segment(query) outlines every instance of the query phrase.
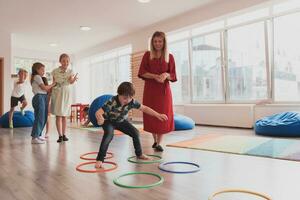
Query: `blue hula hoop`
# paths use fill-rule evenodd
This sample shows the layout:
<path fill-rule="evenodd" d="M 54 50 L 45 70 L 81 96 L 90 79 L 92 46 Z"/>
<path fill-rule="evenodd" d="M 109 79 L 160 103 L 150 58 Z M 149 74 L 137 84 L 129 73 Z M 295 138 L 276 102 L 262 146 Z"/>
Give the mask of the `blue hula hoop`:
<path fill-rule="evenodd" d="M 174 161 L 176 162 L 169 162 L 161 163 L 158 167 L 160 170 L 171 173 L 177 173 L 181 174 L 194 173 L 200 171 L 200 166 L 198 164 L 190 162 Z M 192 170 L 184 171 L 170 170 L 165 168 L 166 165 L 170 165 L 173 164 L 182 164 L 191 165 L 196 167 L 196 169 Z"/>

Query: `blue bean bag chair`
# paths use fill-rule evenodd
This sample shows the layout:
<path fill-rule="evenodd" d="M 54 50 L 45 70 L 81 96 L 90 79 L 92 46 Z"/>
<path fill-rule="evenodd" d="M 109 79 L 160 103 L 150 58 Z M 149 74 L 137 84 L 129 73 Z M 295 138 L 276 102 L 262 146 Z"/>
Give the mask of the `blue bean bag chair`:
<path fill-rule="evenodd" d="M 281 113 L 266 117 L 263 118 L 255 122 L 255 130 L 256 134 L 266 136 L 272 136 L 293 137 L 300 137 L 300 113 L 294 112 L 283 112 L 285 113 Z"/>
<path fill-rule="evenodd" d="M 175 131 L 178 130 L 189 130 L 194 128 L 195 126 L 195 122 L 190 118 L 183 115 L 175 114 L 174 115 Z"/>
<path fill-rule="evenodd" d="M 34 113 L 31 111 L 25 111 L 25 115 L 23 116 L 20 111 L 15 111 L 13 117 L 13 124 L 14 128 L 21 127 L 31 127 L 33 126 L 34 118 Z M 3 116 L 0 117 L 0 126 L 2 126 L 4 128 L 8 128 L 9 126 L 9 118 L 8 114 L 10 113 L 6 112 Z"/>
<path fill-rule="evenodd" d="M 113 97 L 113 95 L 107 94 L 106 95 L 102 95 L 98 97 L 94 100 L 90 106 L 89 113 L 88 112 L 89 118 L 91 122 L 95 127 L 99 127 L 98 123 L 97 125 L 97 120 L 95 115 L 96 111 L 104 105 L 104 103 Z"/>

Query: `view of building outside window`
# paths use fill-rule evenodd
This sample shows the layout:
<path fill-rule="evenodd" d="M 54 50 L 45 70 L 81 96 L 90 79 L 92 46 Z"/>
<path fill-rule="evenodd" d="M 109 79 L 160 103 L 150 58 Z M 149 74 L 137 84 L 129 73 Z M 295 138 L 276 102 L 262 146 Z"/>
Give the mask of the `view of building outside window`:
<path fill-rule="evenodd" d="M 173 43 L 169 45 L 169 49 L 170 53 L 174 56 L 176 67 L 177 78 L 177 82 L 171 83 L 172 93 L 177 95 L 173 95 L 173 100 L 174 104 L 176 104 L 189 103 L 190 99 L 189 86 L 190 85 L 189 80 L 189 69 L 188 40 L 184 40 L 179 42 Z"/>
<path fill-rule="evenodd" d="M 264 22 L 260 22 L 258 23 L 252 24 L 228 30 L 228 49 L 228 57 L 227 61 L 228 71 L 229 99 L 235 101 L 245 101 L 263 99 L 267 99 L 267 80 L 265 47 Z"/>
<path fill-rule="evenodd" d="M 300 14 L 296 13 L 291 15 L 279 17 L 274 19 L 274 101 L 291 101 L 295 102 L 300 100 L 300 45 L 296 42 L 299 41 L 300 30 L 300 26 L 299 22 L 300 18 Z"/>
<path fill-rule="evenodd" d="M 220 37 L 220 33 L 215 33 L 213 34 L 197 37 L 192 39 L 192 74 L 193 102 L 206 101 L 223 101 L 223 93 L 221 59 Z"/>

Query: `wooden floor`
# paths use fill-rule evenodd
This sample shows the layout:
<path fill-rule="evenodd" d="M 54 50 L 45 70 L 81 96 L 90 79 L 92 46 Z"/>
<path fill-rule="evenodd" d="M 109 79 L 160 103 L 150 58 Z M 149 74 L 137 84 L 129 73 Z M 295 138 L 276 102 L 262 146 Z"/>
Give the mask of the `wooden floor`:
<path fill-rule="evenodd" d="M 160 171 L 157 164 L 134 164 L 127 161 L 128 157 L 133 155 L 132 141 L 127 135 L 115 136 L 108 150 L 115 154 L 113 160 L 120 166 L 114 171 L 106 173 L 90 174 L 77 172 L 74 167 L 83 161 L 78 157 L 84 153 L 98 150 L 102 135 L 78 129 L 68 129 L 70 141 L 59 145 L 56 141 L 57 137 L 54 126 L 52 126 L 52 132 L 48 144 L 36 145 L 31 145 L 30 128 L 18 128 L 13 130 L 0 128 L 0 200 L 18 199 L 22 200 L 33 199 L 41 200 L 52 199 L 62 200 L 67 199 L 76 199 L 81 200 L 86 199 L 117 200 L 142 200 L 146 199 L 165 200 L 207 200 L 212 193 L 218 190 L 228 188 L 242 188 L 267 194 L 275 200 L 295 200 L 300 199 L 300 163 L 298 162 L 256 157 L 178 148 L 166 147 L 162 155 L 164 161 L 186 161 L 195 162 L 201 165 L 201 171 L 193 174 L 173 174 Z M 129 189 L 121 188 L 113 184 L 113 179 L 122 174 L 132 171 L 143 171 L 159 173 L 165 180 L 162 185 L 149 189 Z M 237 134 L 254 134 L 252 130 L 198 126 L 194 130 L 188 131 L 174 132 L 166 136 L 164 142 L 165 144 L 192 138 L 198 135 L 208 133 Z M 153 138 L 148 134 L 141 134 L 143 149 L 145 153 L 150 154 L 154 153 L 151 147 Z M 147 184 L 152 179 L 139 176 L 138 180 L 132 178 L 124 181 L 136 181 L 140 184 Z M 259 199 L 240 195 L 239 200 Z M 226 194 L 227 198 L 217 198 L 220 199 L 234 199 Z"/>

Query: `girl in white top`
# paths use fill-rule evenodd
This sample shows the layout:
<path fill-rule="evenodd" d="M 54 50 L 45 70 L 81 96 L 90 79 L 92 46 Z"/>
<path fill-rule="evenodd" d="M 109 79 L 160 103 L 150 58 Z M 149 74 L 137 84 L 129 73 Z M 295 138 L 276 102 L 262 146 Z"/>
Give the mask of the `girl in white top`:
<path fill-rule="evenodd" d="M 42 79 L 43 76 L 45 72 L 45 66 L 41 63 L 38 62 L 33 64 L 32 69 L 31 83 L 34 96 L 32 100 L 32 104 L 34 109 L 34 115 L 35 117 L 31 135 L 32 137 L 32 144 L 43 144 L 45 139 L 41 138 L 42 132 L 44 128 L 47 121 L 48 111 L 47 94 L 48 90 L 49 92 L 54 85 L 55 87 L 55 82 L 54 82 L 50 85 L 45 85 Z"/>
<path fill-rule="evenodd" d="M 26 88 L 25 82 L 27 77 L 27 73 L 29 73 L 24 69 L 20 69 L 18 73 L 18 80 L 14 82 L 14 86 L 11 97 L 11 107 L 9 113 L 9 128 L 13 128 L 13 114 L 16 106 L 18 106 L 18 102 L 20 102 L 22 104 L 20 109 L 23 116 L 25 114 L 24 110 L 27 105 L 27 103 L 24 93 L 25 95 L 25 86 Z"/>
<path fill-rule="evenodd" d="M 78 79 L 77 77 L 77 73 L 75 76 L 72 70 L 68 68 L 70 61 L 70 57 L 66 54 L 61 54 L 59 60 L 61 66 L 53 70 L 52 73 L 53 78 L 57 84 L 56 85 L 52 90 L 51 99 L 51 113 L 55 115 L 56 115 L 56 125 L 59 137 L 57 141 L 57 142 L 68 141 L 68 139 L 65 134 L 66 134 L 66 128 L 67 116 L 70 116 L 71 104 L 71 88 L 70 86 Z"/>

